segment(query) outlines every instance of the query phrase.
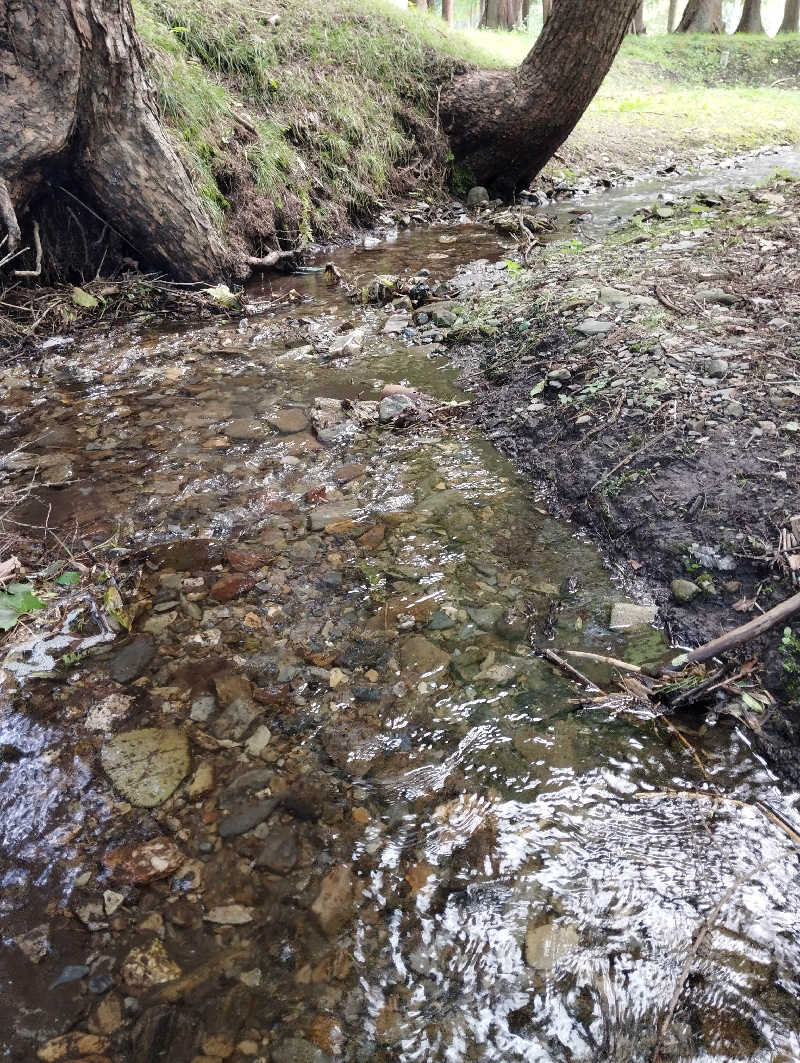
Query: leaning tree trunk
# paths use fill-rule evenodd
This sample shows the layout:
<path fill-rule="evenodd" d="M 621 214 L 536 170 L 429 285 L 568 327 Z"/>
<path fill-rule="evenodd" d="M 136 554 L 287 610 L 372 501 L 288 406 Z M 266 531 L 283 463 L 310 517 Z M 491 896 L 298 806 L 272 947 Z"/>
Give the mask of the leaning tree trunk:
<path fill-rule="evenodd" d="M 744 4 L 741 18 L 739 23 L 735 32 L 739 33 L 758 34 L 764 34 L 764 29 L 761 14 L 761 0 L 744 0 Z"/>
<path fill-rule="evenodd" d="M 722 0 L 690 0 L 675 32 L 690 33 L 721 33 L 725 31 L 722 15 Z"/>
<path fill-rule="evenodd" d="M 500 195 L 509 196 L 532 179 L 573 130 L 608 72 L 631 20 L 638 0 L 611 0 L 587 5 L 586 0 L 557 0 L 534 47 L 518 69 L 511 72 L 480 70 L 456 78 L 442 98 L 442 117 L 454 156 L 476 183 L 490 187 Z"/>
<path fill-rule="evenodd" d="M 786 0 L 783 19 L 778 33 L 796 33 L 800 32 L 800 0 Z"/>

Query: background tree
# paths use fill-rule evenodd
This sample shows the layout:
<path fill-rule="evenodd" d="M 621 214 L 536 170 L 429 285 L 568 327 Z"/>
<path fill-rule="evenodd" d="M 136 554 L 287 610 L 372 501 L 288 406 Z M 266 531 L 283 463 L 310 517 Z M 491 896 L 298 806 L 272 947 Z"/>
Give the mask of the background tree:
<path fill-rule="evenodd" d="M 481 26 L 486 28 L 511 30 L 514 25 L 514 9 L 513 0 L 486 0 L 482 13 Z"/>
<path fill-rule="evenodd" d="M 761 0 L 744 0 L 744 4 L 742 14 L 736 30 L 737 33 L 764 34 L 764 29 L 761 14 Z"/>
<path fill-rule="evenodd" d="M 576 125 L 608 72 L 633 16 L 638 0 L 558 0 L 531 52 L 515 71 L 479 70 L 456 78 L 442 97 L 442 117 L 454 155 L 475 182 L 490 187 L 503 196 L 528 183 L 564 141 Z"/>
<path fill-rule="evenodd" d="M 543 25 L 546 23 L 552 11 L 553 0 L 542 0 L 542 13 Z"/>
<path fill-rule="evenodd" d="M 711 33 L 723 33 L 725 29 L 722 13 L 722 0 L 689 0 L 676 32 Z"/>
<path fill-rule="evenodd" d="M 0 0 L 0 78 L 3 84 L 3 119 L 0 128 L 0 213 L 9 239 L 4 250 L 12 250 L 21 237 L 17 218 L 41 193 L 52 202 L 61 187 L 80 200 L 102 204 L 103 219 L 124 238 L 131 258 L 189 277 L 214 276 L 229 260 L 201 206 L 186 173 L 157 120 L 151 102 L 129 0 Z"/>
<path fill-rule="evenodd" d="M 453 5 L 453 0 L 442 0 L 442 17 L 448 25 L 452 25 L 454 20 Z"/>
<path fill-rule="evenodd" d="M 667 22 L 667 33 L 674 33 L 677 15 L 677 0 L 669 0 L 669 4 Z"/>
<path fill-rule="evenodd" d="M 800 0 L 786 0 L 783 19 L 778 32 L 781 33 L 795 33 L 800 32 Z"/>
<path fill-rule="evenodd" d="M 643 0 L 640 0 L 634 14 L 629 31 L 637 35 L 646 35 L 646 27 L 644 19 L 644 5 Z"/>

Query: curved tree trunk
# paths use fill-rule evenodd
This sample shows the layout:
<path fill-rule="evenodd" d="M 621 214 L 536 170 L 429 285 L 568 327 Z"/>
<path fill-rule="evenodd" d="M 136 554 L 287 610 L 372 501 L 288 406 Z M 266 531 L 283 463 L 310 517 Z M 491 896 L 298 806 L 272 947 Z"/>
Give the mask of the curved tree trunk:
<path fill-rule="evenodd" d="M 722 14 L 722 0 L 690 0 L 675 32 L 690 33 L 722 33 L 725 29 Z"/>
<path fill-rule="evenodd" d="M 783 19 L 778 33 L 796 33 L 800 32 L 800 0 L 786 0 Z"/>
<path fill-rule="evenodd" d="M 224 248 L 203 212 L 187 174 L 163 132 L 152 108 L 129 0 L 0 0 L 0 75 L 4 88 L 4 111 L 0 142 L 0 186 L 6 186 L 14 214 L 24 222 L 25 211 L 36 207 L 37 196 L 57 197 L 59 186 L 67 186 L 125 240 L 131 256 L 141 263 L 194 279 L 218 276 L 227 264 Z M 10 246 L 16 236 L 7 209 L 3 213 Z"/>
<path fill-rule="evenodd" d="M 507 196 L 529 182 L 570 134 L 595 94 L 612 63 L 633 16 L 638 0 L 606 0 L 601 4 L 586 5 L 585 0 L 558 0 L 534 47 L 518 69 L 508 72 L 482 70 L 457 77 L 442 98 L 442 118 L 454 155 L 476 182 Z"/>
<path fill-rule="evenodd" d="M 761 14 L 761 0 L 744 0 L 744 4 L 741 18 L 736 30 L 737 33 L 764 34 L 764 29 Z"/>

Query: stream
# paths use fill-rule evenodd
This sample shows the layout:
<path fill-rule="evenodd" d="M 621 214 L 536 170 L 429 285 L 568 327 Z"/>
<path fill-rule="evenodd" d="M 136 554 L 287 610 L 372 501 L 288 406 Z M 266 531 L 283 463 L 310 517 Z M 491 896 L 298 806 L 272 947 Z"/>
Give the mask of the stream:
<path fill-rule="evenodd" d="M 320 271 L 255 281 L 242 320 L 164 327 L 110 325 L 79 344 L 57 336 L 41 352 L 41 365 L 2 370 L 3 449 L 13 485 L 35 484 L 4 529 L 41 540 L 64 569 L 76 558 L 116 587 L 136 622 L 46 679 L 32 678 L 48 649 L 39 640 L 12 651 L 0 676 L 0 913 L 0 1060 L 31 1060 L 43 1043 L 75 1029 L 98 1039 L 47 1059 L 214 1061 L 453 1063 L 490 1060 L 553 1063 L 738 1060 L 785 1063 L 800 1059 L 800 884 L 795 847 L 764 810 L 800 824 L 797 802 L 752 751 L 746 730 L 729 718 L 675 720 L 681 733 L 613 696 L 590 699 L 531 649 L 529 629 L 548 647 L 609 655 L 637 663 L 671 658 L 664 633 L 641 612 L 628 627 L 610 627 L 613 607 L 649 604 L 641 588 L 620 576 L 577 529 L 550 516 L 525 479 L 448 405 L 466 400 L 435 320 L 388 324 L 387 309 L 355 306 Z M 452 306 L 463 292 L 503 288 L 508 251 L 491 230 L 464 221 L 338 251 L 330 257 L 356 286 L 377 274 L 417 274 Z M 581 228 L 590 238 L 655 195 L 761 180 L 778 165 L 800 172 L 800 153 L 788 148 L 703 177 L 623 188 L 580 199 L 592 209 Z M 143 773 L 178 779 L 162 800 L 143 810 L 108 755 L 120 733 L 147 729 L 161 736 L 178 729 L 191 737 L 190 761 L 158 749 Z M 409 427 L 385 409 L 388 384 L 429 395 L 429 416 Z M 143 875 L 129 850 L 165 838 L 167 871 Z M 579 662 L 600 688 L 612 677 L 606 665 Z"/>

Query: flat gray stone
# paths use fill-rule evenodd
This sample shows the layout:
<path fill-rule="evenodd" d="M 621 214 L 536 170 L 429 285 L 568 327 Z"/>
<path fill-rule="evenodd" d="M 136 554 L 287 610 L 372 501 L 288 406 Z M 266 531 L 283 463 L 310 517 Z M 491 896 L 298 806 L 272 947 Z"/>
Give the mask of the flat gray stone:
<path fill-rule="evenodd" d="M 488 192 L 486 188 L 482 186 L 473 186 L 467 194 L 466 203 L 467 207 L 475 207 L 484 204 L 488 204 L 491 200 Z"/>
<path fill-rule="evenodd" d="M 278 798 L 271 798 L 240 807 L 220 821 L 218 831 L 221 838 L 228 838 L 238 836 L 252 829 L 269 818 L 278 806 L 279 802 Z"/>
<path fill-rule="evenodd" d="M 132 804 L 138 807 L 152 808 L 161 804 L 174 792 L 190 770 L 189 742 L 185 734 L 175 729 L 145 728 L 116 735 L 103 745 L 100 756 L 102 765 L 116 788 Z"/>
<path fill-rule="evenodd" d="M 587 318 L 580 324 L 574 330 L 586 336 L 593 336 L 605 334 L 613 330 L 615 326 L 613 322 L 603 321 L 595 319 Z"/>
<path fill-rule="evenodd" d="M 114 680 L 120 683 L 128 683 L 142 675 L 149 665 L 155 653 L 155 644 L 152 638 L 139 636 L 135 638 L 111 657 L 109 665 L 109 673 Z"/>
<path fill-rule="evenodd" d="M 611 630 L 620 630 L 628 628 L 649 625 L 655 621 L 658 611 L 656 606 L 642 606 L 630 603 L 618 602 L 612 606 L 610 625 Z"/>
<path fill-rule="evenodd" d="M 318 507 L 310 513 L 310 527 L 312 531 L 322 531 L 327 525 L 341 521 L 353 519 L 359 514 L 359 510 L 350 503 L 329 503 Z"/>
<path fill-rule="evenodd" d="M 402 333 L 410 324 L 410 318 L 408 314 L 403 313 L 390 316 L 384 325 L 382 332 L 388 335 L 396 335 Z"/>

